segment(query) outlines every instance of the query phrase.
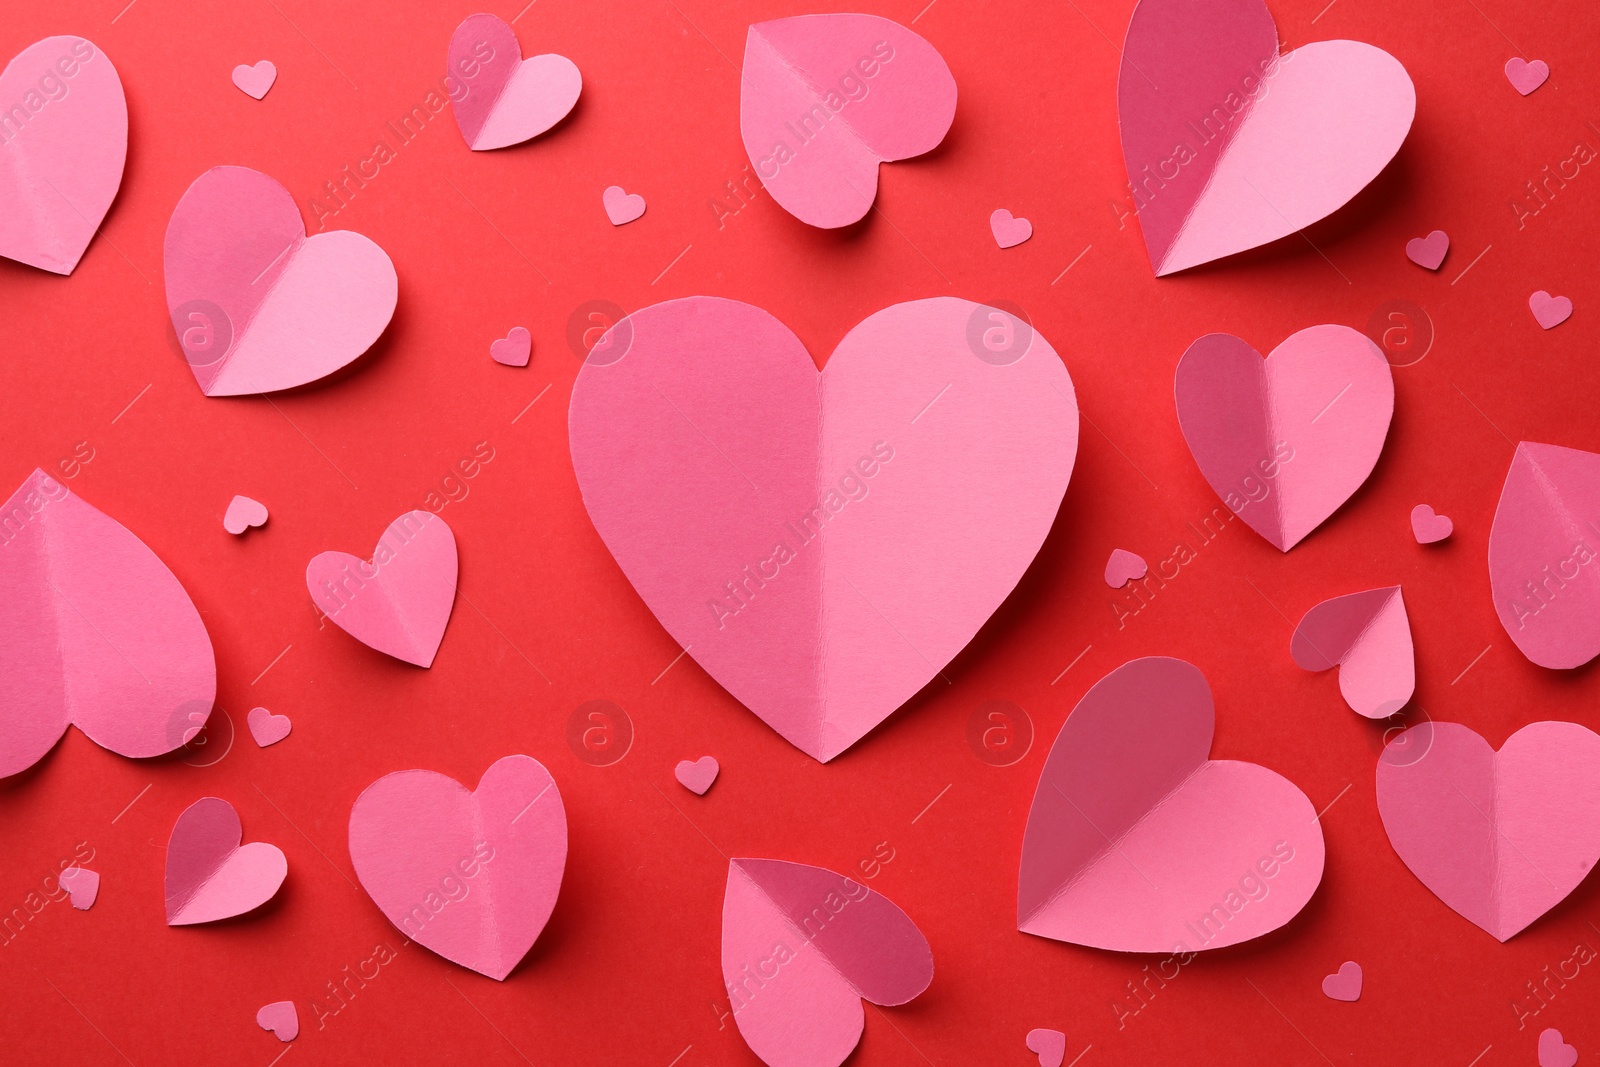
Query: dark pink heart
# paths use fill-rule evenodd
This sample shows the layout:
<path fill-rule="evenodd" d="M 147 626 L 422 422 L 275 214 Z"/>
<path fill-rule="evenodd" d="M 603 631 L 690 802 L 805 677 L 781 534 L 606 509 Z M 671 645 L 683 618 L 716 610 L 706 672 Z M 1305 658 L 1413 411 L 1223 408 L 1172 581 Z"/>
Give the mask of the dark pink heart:
<path fill-rule="evenodd" d="M 1537 1046 L 1539 1067 L 1575 1067 L 1579 1057 L 1578 1050 L 1570 1044 L 1565 1042 L 1561 1032 L 1553 1028 L 1547 1028 L 1540 1033 Z"/>
<path fill-rule="evenodd" d="M 707 755 L 694 761 L 682 760 L 675 767 L 675 777 L 686 788 L 698 795 L 704 795 L 714 782 L 720 773 L 720 765 L 714 757 Z"/>
<path fill-rule="evenodd" d="M 299 1034 L 299 1023 L 297 1010 L 294 1001 L 279 1001 L 264 1006 L 257 1011 L 256 1020 L 260 1027 L 273 1033 L 282 1042 L 293 1041 Z"/>
<path fill-rule="evenodd" d="M 1434 230 L 1424 238 L 1413 238 L 1407 242 L 1405 251 L 1408 258 L 1416 264 L 1430 270 L 1437 270 L 1445 257 L 1450 244 L 1448 236 L 1443 230 Z"/>
<path fill-rule="evenodd" d="M 1142 579 L 1148 572 L 1148 563 L 1137 554 L 1119 548 L 1112 551 L 1107 561 L 1104 571 L 1104 579 L 1107 585 L 1114 589 L 1121 588 L 1130 581 Z"/>
<path fill-rule="evenodd" d="M 1029 1032 L 1026 1038 L 1026 1047 L 1037 1055 L 1040 1067 L 1061 1067 L 1065 1053 L 1065 1034 L 1057 1030 L 1046 1028 L 1035 1028 Z"/>
<path fill-rule="evenodd" d="M 1529 95 L 1543 84 L 1549 77 L 1549 67 L 1543 60 L 1526 61 L 1519 57 L 1513 57 L 1504 65 L 1504 74 L 1512 86 L 1523 96 Z"/>
<path fill-rule="evenodd" d="M 1335 973 L 1325 976 L 1322 982 L 1322 990 L 1326 996 L 1332 999 L 1345 1002 L 1354 1002 L 1359 999 L 1363 984 L 1363 972 L 1359 964 L 1353 961 L 1346 961 Z"/>
<path fill-rule="evenodd" d="M 1541 328 L 1548 330 L 1566 321 L 1573 313 L 1573 303 L 1570 298 L 1563 296 L 1551 296 L 1548 292 L 1541 290 L 1531 294 L 1528 302 L 1530 309 Z"/>
<path fill-rule="evenodd" d="M 1426 504 L 1417 504 L 1410 513 L 1410 522 L 1414 537 L 1418 544 L 1433 544 L 1447 539 L 1453 534 L 1453 522 L 1449 517 L 1437 514 L 1432 507 Z"/>

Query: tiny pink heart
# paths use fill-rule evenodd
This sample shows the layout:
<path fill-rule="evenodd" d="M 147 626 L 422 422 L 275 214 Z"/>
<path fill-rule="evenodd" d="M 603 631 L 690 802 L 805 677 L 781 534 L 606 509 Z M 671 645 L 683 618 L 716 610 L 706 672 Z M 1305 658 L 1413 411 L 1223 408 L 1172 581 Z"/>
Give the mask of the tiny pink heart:
<path fill-rule="evenodd" d="M 260 1028 L 274 1033 L 281 1042 L 290 1042 L 298 1036 L 299 1030 L 298 1014 L 294 1002 L 285 1000 L 265 1005 L 257 1011 L 256 1020 Z"/>
<path fill-rule="evenodd" d="M 1549 67 L 1543 60 L 1526 61 L 1519 57 L 1514 57 L 1505 64 L 1504 73 L 1511 85 L 1523 96 L 1529 95 L 1543 84 L 1549 76 Z"/>
<path fill-rule="evenodd" d="M 241 64 L 235 67 L 232 72 L 232 83 L 247 95 L 257 100 L 261 100 L 275 83 L 278 73 L 275 64 L 269 60 L 263 59 L 252 66 Z"/>
<path fill-rule="evenodd" d="M 530 360 L 532 348 L 531 333 L 524 327 L 518 326 L 512 328 L 506 336 L 493 342 L 490 347 L 491 356 L 497 362 L 503 365 L 521 367 L 527 366 Z"/>
<path fill-rule="evenodd" d="M 58 879 L 59 886 L 69 894 L 72 906 L 78 910 L 88 910 L 96 901 L 100 885 L 100 875 L 92 870 L 75 867 L 64 868 Z"/>
<path fill-rule="evenodd" d="M 1449 248 L 1449 238 L 1445 231 L 1436 229 L 1425 237 L 1412 239 L 1407 242 L 1405 249 L 1407 258 L 1416 264 L 1430 270 L 1438 270 Z"/>
<path fill-rule="evenodd" d="M 1104 577 L 1107 585 L 1114 589 L 1121 588 L 1129 582 L 1143 578 L 1149 569 L 1145 560 L 1137 554 L 1119 548 L 1112 551 L 1105 566 Z"/>
<path fill-rule="evenodd" d="M 1035 1028 L 1028 1033 L 1025 1044 L 1029 1050 L 1037 1054 L 1040 1067 L 1060 1067 L 1064 1059 L 1066 1038 L 1064 1033 L 1050 1028 Z"/>
<path fill-rule="evenodd" d="M 603 194 L 603 204 L 608 217 L 614 226 L 620 226 L 638 219 L 646 211 L 646 202 L 640 194 L 628 194 L 622 187 L 613 185 L 606 188 Z"/>
<path fill-rule="evenodd" d="M 493 14 L 472 14 L 457 27 L 448 46 L 446 80 L 457 125 L 472 151 L 499 149 L 524 142 L 551 129 L 571 112 L 581 93 L 582 77 L 574 62 L 558 54 L 543 54 L 523 59 L 520 44 L 511 26 Z"/>
<path fill-rule="evenodd" d="M 1032 236 L 1033 230 L 1030 220 L 1023 218 L 1015 218 L 1008 209 L 998 208 L 990 216 L 991 233 L 1001 249 L 1010 248 L 1026 241 Z"/>
<path fill-rule="evenodd" d="M 225 513 L 223 523 L 225 528 L 230 534 L 241 535 L 249 528 L 262 526 L 268 519 L 268 512 L 264 505 L 247 496 L 235 495 L 230 503 Z"/>
<path fill-rule="evenodd" d="M 719 775 L 720 769 L 719 762 L 713 757 L 708 755 L 694 761 L 682 760 L 675 766 L 675 777 L 686 788 L 698 795 L 704 795 Z"/>
<path fill-rule="evenodd" d="M 1548 292 L 1541 290 L 1533 293 L 1528 302 L 1530 309 L 1539 325 L 1546 330 L 1551 329 L 1567 320 L 1573 312 L 1573 304 L 1570 298 L 1563 296 L 1552 297 Z"/>
<path fill-rule="evenodd" d="M 267 708 L 255 707 L 249 713 L 247 719 L 249 730 L 258 746 L 264 748 L 276 743 L 289 735 L 292 725 L 290 718 L 284 715 L 271 713 Z"/>
<path fill-rule="evenodd" d="M 1430 505 L 1418 504 L 1412 509 L 1410 518 L 1412 531 L 1418 544 L 1430 544 L 1442 541 L 1450 537 L 1453 532 L 1453 522 L 1448 516 L 1438 515 Z"/>
<path fill-rule="evenodd" d="M 265 842 L 242 843 L 242 824 L 233 806 L 221 798 L 205 797 L 195 802 L 179 816 L 168 842 L 165 891 L 167 924 L 174 926 L 210 922 L 243 914 L 269 901 L 276 893 L 287 874 L 287 860 L 280 849 Z"/>
<path fill-rule="evenodd" d="M 1344 962 L 1337 972 L 1326 976 L 1322 982 L 1322 990 L 1326 996 L 1332 999 L 1345 1002 L 1354 1002 L 1358 1000 L 1362 991 L 1363 973 L 1359 964 L 1353 961 Z"/>
<path fill-rule="evenodd" d="M 1578 1059 L 1578 1050 L 1573 1046 L 1565 1042 L 1560 1031 L 1553 1028 L 1548 1028 L 1541 1032 L 1538 1041 L 1538 1059 L 1539 1067 L 1574 1067 Z"/>

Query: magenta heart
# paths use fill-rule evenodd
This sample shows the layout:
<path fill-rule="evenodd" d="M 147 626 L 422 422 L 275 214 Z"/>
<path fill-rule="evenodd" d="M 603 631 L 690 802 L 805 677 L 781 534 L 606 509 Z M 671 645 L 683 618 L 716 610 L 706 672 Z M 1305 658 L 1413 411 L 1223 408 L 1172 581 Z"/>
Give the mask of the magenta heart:
<path fill-rule="evenodd" d="M 704 795 L 720 774 L 720 765 L 714 757 L 707 755 L 693 761 L 683 760 L 676 765 L 674 773 L 678 781 L 686 788 L 698 795 Z"/>
<path fill-rule="evenodd" d="M 455 31 L 447 49 L 445 82 L 459 128 L 470 149 L 481 151 L 502 148 L 521 143 L 548 131 L 569 114 L 581 94 L 582 78 L 578 68 L 566 57 L 550 53 L 523 59 L 519 42 L 512 27 L 493 14 L 474 14 L 462 22 Z"/>
<path fill-rule="evenodd" d="M 288 873 L 285 855 L 274 845 L 256 841 L 242 846 L 242 826 L 236 810 L 226 801 L 212 796 L 196 801 L 179 816 L 168 841 L 166 873 L 166 913 L 169 926 L 211 922 L 240 915 L 264 904 L 274 896 Z"/>
<path fill-rule="evenodd" d="M 231 534 L 240 535 L 250 528 L 262 526 L 268 520 L 268 512 L 264 505 L 246 496 L 235 495 L 225 512 L 223 523 L 225 529 Z"/>
<path fill-rule="evenodd" d="M 1549 330 L 1566 321 L 1573 313 L 1573 304 L 1570 298 L 1563 296 L 1552 297 L 1548 292 L 1541 290 L 1533 293 L 1529 298 L 1528 305 L 1541 329 Z"/>
<path fill-rule="evenodd" d="M 1527 61 L 1518 56 L 1506 61 L 1504 68 L 1504 74 L 1512 86 L 1523 96 L 1527 96 L 1541 86 L 1549 77 L 1549 67 L 1543 60 Z"/>
<path fill-rule="evenodd" d="M 1573 1046 L 1565 1042 L 1561 1032 L 1553 1028 L 1547 1028 L 1540 1033 L 1537 1045 L 1538 1061 L 1539 1067 L 1574 1067 L 1578 1060 L 1578 1050 Z"/>
<path fill-rule="evenodd" d="M 1380 759 L 1376 778 L 1378 809 L 1391 844 L 1406 866 L 1448 906 L 1504 943 L 1563 900 L 1582 881 L 1600 857 L 1600 736 L 1573 722 L 1542 721 L 1517 730 L 1497 752 L 1472 729 L 1456 723 L 1430 722 L 1410 729 L 1389 743 Z"/>
<path fill-rule="evenodd" d="M 1032 236 L 1033 230 L 1031 222 L 1027 219 L 1014 217 L 1009 210 L 1000 207 L 991 214 L 990 221 L 991 231 L 997 243 L 1002 250 L 1025 242 Z"/>
<path fill-rule="evenodd" d="M 291 733 L 292 723 L 288 716 L 271 713 L 267 708 L 255 707 L 248 713 L 247 722 L 251 735 L 259 747 L 265 748 L 282 740 Z"/>
<path fill-rule="evenodd" d="M 272 1032 L 281 1042 L 290 1042 L 299 1035 L 299 1023 L 297 1010 L 294 1001 L 279 1001 L 264 1006 L 258 1010 L 256 1017 L 257 1024 L 264 1030 Z"/>
<path fill-rule="evenodd" d="M 1016 586 L 1055 520 L 1076 454 L 1078 418 L 1073 384 L 1054 349 L 1025 322 L 995 308 L 947 297 L 896 305 L 867 318 L 842 340 L 821 373 L 794 334 L 763 310 L 728 299 L 697 297 L 654 305 L 624 318 L 604 336 L 577 375 L 569 417 L 570 450 L 586 509 L 624 573 L 669 633 L 728 691 L 796 746 L 825 762 L 847 749 L 937 675 Z"/>
<path fill-rule="evenodd" d="M 1293 631 L 1291 652 L 1296 664 L 1309 671 L 1325 671 L 1337 665 L 1340 691 L 1349 708 L 1368 718 L 1384 718 L 1397 712 L 1409 702 L 1415 687 L 1414 647 L 1400 586 L 1393 586 L 1339 596 L 1323 602 L 1310 609 Z"/>
<path fill-rule="evenodd" d="M 454 536 L 448 525 L 434 513 L 413 510 L 397 518 L 385 530 L 370 561 L 342 552 L 326 551 L 313 558 L 306 569 L 306 583 L 313 600 L 328 618 L 362 643 L 388 655 L 424 668 L 431 666 L 452 611 L 458 575 L 458 558 Z"/>
<path fill-rule="evenodd" d="M 445 958 L 497 980 L 504 980 L 535 942 L 551 915 L 561 884 L 567 856 L 567 821 L 559 789 L 542 764 L 526 755 L 510 755 L 491 764 L 473 792 L 443 774 L 425 770 L 392 772 L 371 785 L 357 799 L 350 813 L 349 845 L 352 862 L 363 888 L 402 934 Z"/>
<path fill-rule="evenodd" d="M 1107 585 L 1114 589 L 1121 588 L 1130 581 L 1142 579 L 1148 573 L 1148 564 L 1143 558 L 1134 553 L 1119 548 L 1113 550 L 1108 559 L 1104 571 L 1104 579 Z"/>
<path fill-rule="evenodd" d="M 278 73 L 276 66 L 272 61 L 263 59 L 252 66 L 241 64 L 233 69 L 231 78 L 234 85 L 249 96 L 260 101 L 275 83 Z"/>
<path fill-rule="evenodd" d="M 640 194 L 628 194 L 622 187 L 613 185 L 606 188 L 603 194 L 603 205 L 609 219 L 614 226 L 620 226 L 633 221 L 642 216 L 646 209 L 646 202 Z"/>
<path fill-rule="evenodd" d="M 62 275 L 71 275 L 101 224 L 121 185 L 127 148 L 127 108 L 120 78 L 112 62 L 87 39 L 58 35 L 36 42 L 14 57 L 0 74 L 0 107 L 10 108 L 0 115 L 0 232 L 0 256 Z M 61 88 L 43 94 L 52 84 Z"/>
<path fill-rule="evenodd" d="M 518 326 L 512 328 L 504 338 L 498 339 L 490 345 L 491 358 L 504 365 L 520 367 L 527 366 L 531 358 L 532 344 L 531 333 L 524 327 Z"/>
<path fill-rule="evenodd" d="M 1424 504 L 1417 504 L 1410 513 L 1410 522 L 1414 537 L 1418 544 L 1430 544 L 1439 542 L 1449 538 L 1453 532 L 1453 522 L 1448 516 L 1438 515 L 1431 506 Z"/>
<path fill-rule="evenodd" d="M 1353 961 L 1347 961 L 1341 965 L 1337 972 L 1323 977 L 1322 990 L 1326 996 L 1332 999 L 1345 1002 L 1354 1002 L 1358 1000 L 1362 991 L 1363 973 L 1359 964 Z"/>
<path fill-rule="evenodd" d="M 1065 1034 L 1057 1030 L 1046 1028 L 1035 1028 L 1029 1032 L 1026 1038 L 1026 1047 L 1037 1055 L 1040 1067 L 1060 1067 L 1065 1057 Z"/>
<path fill-rule="evenodd" d="M 92 870 L 75 867 L 67 867 L 62 870 L 58 879 L 59 886 L 68 893 L 73 907 L 78 910 L 89 910 L 97 900 L 101 880 L 99 874 Z"/>
<path fill-rule="evenodd" d="M 1265 361 L 1246 342 L 1227 334 L 1210 334 L 1194 342 L 1182 357 L 1176 373 L 1176 401 L 1181 430 L 1203 475 L 1229 508 L 1278 549 L 1288 551 L 1338 509 L 1368 478 L 1382 449 L 1393 412 L 1394 388 L 1390 368 L 1381 351 L 1365 335 L 1344 326 L 1324 325 L 1303 329 L 1280 344 Z"/>
<path fill-rule="evenodd" d="M 1414 238 L 1408 241 L 1405 249 L 1407 258 L 1416 264 L 1430 270 L 1437 270 L 1445 257 L 1450 244 L 1448 236 L 1443 230 L 1434 230 L 1424 238 Z"/>

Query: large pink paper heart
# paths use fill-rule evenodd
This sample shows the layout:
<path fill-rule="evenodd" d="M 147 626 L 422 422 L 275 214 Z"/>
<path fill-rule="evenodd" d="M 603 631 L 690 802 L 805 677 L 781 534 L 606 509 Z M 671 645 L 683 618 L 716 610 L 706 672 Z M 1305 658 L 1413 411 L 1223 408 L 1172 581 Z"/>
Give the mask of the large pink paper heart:
<path fill-rule="evenodd" d="M 1236 944 L 1280 928 L 1302 910 L 1321 881 L 1325 857 L 1322 830 L 1310 801 L 1292 782 L 1258 764 L 1209 759 L 1215 719 L 1210 689 L 1199 669 L 1181 660 L 1153 656 L 1128 662 L 1096 683 L 1067 718 L 1042 770 L 1025 831 L 1019 876 L 1018 925 L 1024 932 L 1096 948 L 1143 952 L 1190 952 Z"/>
<path fill-rule="evenodd" d="M 473 792 L 444 774 L 423 770 L 396 771 L 376 781 L 357 798 L 350 815 L 349 844 L 352 861 L 361 884 L 381 910 L 404 935 L 445 958 L 497 980 L 504 980 L 535 942 L 550 917 L 558 895 L 567 857 L 567 822 L 560 791 L 543 765 L 527 755 L 510 755 L 491 764 Z"/>
<path fill-rule="evenodd" d="M 1341 208 L 1389 163 L 1408 133 L 1415 111 L 1415 90 L 1405 69 L 1390 54 L 1364 43 L 1341 40 L 1314 42 L 1280 56 L 1278 30 L 1264 0 L 1141 0 L 1132 15 L 1124 46 L 1118 86 L 1119 117 L 1126 167 L 1144 238 L 1156 275 L 1166 275 L 1288 236 Z"/>
<path fill-rule="evenodd" d="M 228 166 L 209 170 L 191 185 L 172 214 L 165 236 L 164 259 L 167 306 L 179 344 L 203 392 L 209 396 L 255 394 L 291 388 L 322 378 L 356 359 L 378 339 L 390 321 L 397 302 L 397 278 L 391 259 L 370 239 L 351 231 L 334 231 L 307 237 L 299 211 L 288 191 L 271 177 L 248 168 Z"/>
<path fill-rule="evenodd" d="M 265 903 L 274 896 L 288 873 L 285 855 L 274 845 L 258 841 L 242 846 L 242 826 L 237 812 L 227 801 L 210 796 L 196 801 L 179 816 L 168 842 L 166 872 L 166 912 L 168 925 L 189 925 L 215 921 L 243 914 Z"/>
<path fill-rule="evenodd" d="M 843 752 L 931 680 L 972 637 L 1016 585 L 1053 523 L 1074 463 L 1079 417 L 1072 383 L 1055 350 L 1026 323 L 997 309 L 949 297 L 899 304 L 870 316 L 843 338 L 821 375 L 797 337 L 765 311 L 733 300 L 698 297 L 657 304 L 622 319 L 596 344 L 574 384 L 569 423 L 571 454 L 586 508 L 617 563 L 673 638 L 724 687 L 793 744 L 824 762 Z"/>
<path fill-rule="evenodd" d="M 1517 446 L 1503 486 L 1490 535 L 1488 565 L 1495 610 L 1507 634 L 1528 659 L 1542 667 L 1563 669 L 1580 666 L 1600 654 L 1600 455 L 1575 449 L 1523 441 Z"/>
<path fill-rule="evenodd" d="M 1368 478 L 1382 449 L 1393 413 L 1394 389 L 1391 371 L 1381 351 L 1363 334 L 1342 325 L 1318 325 L 1300 331 L 1282 342 L 1265 361 L 1245 341 L 1227 334 L 1210 334 L 1195 341 L 1183 355 L 1176 372 L 1175 395 L 1181 430 L 1203 475 L 1229 508 L 1279 550 L 1288 551 L 1338 509 Z"/>
<path fill-rule="evenodd" d="M 740 127 L 746 151 L 765 188 L 782 208 L 813 227 L 834 228 L 856 223 L 866 215 L 875 201 L 880 163 L 903 160 L 927 153 L 940 145 L 953 120 L 958 90 L 948 67 L 935 48 L 915 32 L 885 18 L 862 14 L 817 14 L 753 24 L 749 28 L 742 72 Z"/>
<path fill-rule="evenodd" d="M 726 990 L 738 1029 L 748 1046 L 768 1067 L 838 1067 L 857 1046 L 864 1026 L 863 999 L 885 1007 L 906 1003 L 922 993 L 933 979 L 933 959 L 927 940 L 909 917 L 890 900 L 858 883 L 820 867 L 776 860 L 736 858 L 730 861 L 723 908 L 721 958 Z"/>
<path fill-rule="evenodd" d="M 1384 718 L 1402 709 L 1414 694 L 1415 670 L 1413 641 L 1400 585 L 1343 595 L 1320 603 L 1307 612 L 1295 629 L 1290 648 L 1296 664 L 1309 671 L 1325 671 L 1337 665 L 1340 690 L 1349 708 L 1368 718 Z"/>
<path fill-rule="evenodd" d="M 1509 738 L 1497 753 L 1473 730 L 1457 723 L 1429 722 L 1406 731 L 1388 744 L 1378 764 L 1376 787 L 1379 812 L 1388 838 L 1405 865 L 1445 904 L 1504 943 L 1572 893 L 1600 858 L 1600 736 L 1573 722 L 1542 721 L 1523 728 Z"/>
<path fill-rule="evenodd" d="M 35 43 L 14 57 L 0 74 L 0 206 L 0 256 L 63 275 L 72 274 L 119 190 L 127 151 L 127 108 L 121 81 L 112 62 L 87 39 L 57 35 Z"/>
<path fill-rule="evenodd" d="M 73 723 L 97 744 L 125 756 L 150 757 L 180 748 L 205 724 L 217 692 L 213 648 L 197 610 L 175 576 L 133 533 L 65 489 L 63 484 L 35 469 L 0 510 L 0 682 L 0 777 L 16 774 L 40 760 Z"/>
<path fill-rule="evenodd" d="M 459 129 L 471 150 L 490 150 L 518 144 L 548 131 L 570 113 L 581 93 L 582 77 L 573 61 L 558 54 L 543 54 L 524 59 L 513 28 L 495 15 L 479 13 L 464 19 L 453 35 L 447 51 L 446 83 Z"/>
<path fill-rule="evenodd" d="M 326 551 L 313 558 L 306 570 L 306 585 L 314 601 L 327 617 L 359 641 L 386 654 L 424 668 L 431 666 L 451 614 L 457 586 L 458 556 L 453 533 L 441 517 L 417 509 L 396 518 L 382 534 L 371 561 L 343 552 Z"/>

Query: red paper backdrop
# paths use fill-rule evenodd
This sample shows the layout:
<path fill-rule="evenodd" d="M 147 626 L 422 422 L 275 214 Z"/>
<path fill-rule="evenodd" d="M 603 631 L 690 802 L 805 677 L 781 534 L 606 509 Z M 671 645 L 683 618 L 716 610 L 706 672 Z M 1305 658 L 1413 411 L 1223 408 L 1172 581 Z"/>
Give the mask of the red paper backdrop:
<path fill-rule="evenodd" d="M 808 230 L 760 194 L 740 208 L 727 192 L 749 176 L 738 132 L 738 64 L 747 23 L 809 11 L 795 4 L 714 0 L 506 3 L 527 52 L 561 51 L 583 69 L 585 92 L 570 122 L 528 146 L 469 154 L 448 115 L 438 116 L 328 222 L 377 240 L 400 272 L 400 310 L 377 348 L 335 381 L 266 399 L 205 399 L 173 347 L 163 308 L 161 239 L 186 185 L 213 164 L 251 165 L 283 181 L 303 209 L 439 81 L 449 34 L 479 0 L 64 0 L 7 7 L 0 56 L 54 33 L 87 35 L 116 62 L 129 97 L 130 151 L 121 196 L 71 279 L 0 262 L 0 488 L 91 449 L 69 487 L 132 529 L 175 571 L 201 611 L 217 651 L 220 706 L 204 746 L 185 760 L 130 761 L 100 750 L 75 731 L 33 770 L 0 785 L 0 908 L 9 913 L 82 847 L 105 881 L 91 912 L 53 901 L 7 937 L 0 963 L 7 1062 L 268 1064 L 285 1049 L 253 1022 L 261 1004 L 293 998 L 303 1025 L 285 1063 L 753 1064 L 726 1015 L 717 944 L 727 855 L 776 856 L 854 872 L 915 918 L 934 946 L 936 980 L 913 1005 L 868 1013 L 859 1064 L 1029 1064 L 1025 1032 L 1054 1026 L 1084 1066 L 1159 1062 L 1533 1064 L 1538 1030 L 1557 1025 L 1586 1056 L 1600 1054 L 1600 972 L 1562 962 L 1600 941 L 1600 886 L 1594 879 L 1506 946 L 1441 905 L 1393 855 L 1376 814 L 1372 779 L 1382 731 L 1342 706 L 1333 676 L 1301 672 L 1287 654 L 1292 621 L 1326 596 L 1402 581 L 1417 637 L 1417 705 L 1499 742 L 1526 722 L 1555 717 L 1596 725 L 1597 671 L 1549 672 L 1526 662 L 1494 619 L 1484 561 L 1491 516 L 1516 439 L 1600 450 L 1594 379 L 1599 172 L 1591 162 L 1519 211 L 1511 205 L 1583 144 L 1599 146 L 1592 4 L 1473 0 L 1415 4 L 1273 0 L 1285 46 L 1339 36 L 1369 41 L 1399 56 L 1418 85 L 1417 122 L 1396 161 L 1349 206 L 1300 237 L 1165 281 L 1153 279 L 1126 198 L 1113 95 L 1129 0 L 868 2 L 864 9 L 911 24 L 943 52 L 961 87 L 954 129 L 930 158 L 884 168 L 877 214 L 840 234 Z M 698 292 L 752 301 L 788 323 L 820 361 L 858 320 L 894 302 L 944 293 L 1019 304 L 1066 359 L 1086 415 L 1078 466 L 1054 531 L 1017 591 L 938 681 L 843 757 L 823 767 L 785 744 L 678 651 L 615 567 L 584 513 L 567 454 L 565 408 L 578 363 L 567 341 L 569 318 L 590 300 L 631 308 Z M 1045 749 L 1085 688 L 1125 659 L 1154 653 L 1186 657 L 1206 671 L 1219 703 L 1215 756 L 1261 761 L 1292 778 L 1325 813 L 1328 873 L 1305 912 L 1277 934 L 1202 957 L 1134 1001 L 1148 958 L 1093 951 L 1018 934 L 1013 900 L 1022 827 Z M 1210 330 L 1234 332 L 1264 351 L 1315 322 L 1362 325 L 1387 301 L 1406 301 L 1411 337 L 1436 334 L 1424 359 L 1396 369 L 1396 418 L 1376 473 L 1345 509 L 1286 557 L 1237 522 L 1202 548 L 1190 528 L 1218 504 L 1187 454 L 1174 417 L 1171 374 L 1187 343 Z M 384 772 L 421 765 L 469 782 L 509 752 L 534 754 L 557 776 L 571 823 L 571 859 L 553 920 L 524 964 L 500 985 L 407 945 L 352 880 L 345 821 L 356 794 Z M 367 552 L 389 520 L 424 500 L 484 440 L 495 456 L 442 511 L 461 544 L 461 592 L 434 669 L 425 673 L 370 651 L 316 617 L 302 584 L 305 561 L 325 548 Z M 162 915 L 163 844 L 179 811 L 208 793 L 232 801 L 250 838 L 280 845 L 291 873 L 261 913 L 206 928 L 168 929 Z M 1161 562 L 1181 540 L 1199 551 L 1136 615 L 1120 618 L 1100 571 L 1114 546 Z M 634 735 L 621 761 L 598 767 L 568 743 L 573 710 L 598 698 L 624 707 Z M 969 720 L 991 700 L 1025 708 L 1034 743 L 1020 763 L 994 767 L 969 744 Z M 672 781 L 675 761 L 707 753 L 722 760 L 723 776 L 703 799 Z M 228 84 L 231 67 L 265 57 L 278 63 L 278 84 L 258 103 Z M 234 492 L 266 502 L 270 524 L 237 540 L 219 527 Z M 1437 275 L 1404 260 L 1403 243 L 1440 226 L 1454 245 Z M 1422 500 L 1455 518 L 1452 541 L 1419 548 L 1407 515 Z M 256 704 L 293 717 L 290 739 L 261 751 L 243 727 Z M 536 339 L 530 368 L 493 364 L 487 345 L 517 323 Z M 1366 969 L 1359 1004 L 1328 1001 L 1320 979 L 1348 958 Z M 1523 99 L 1500 71 L 1517 54 L 1550 62 L 1551 82 Z M 1573 319 L 1544 333 L 1525 306 L 1535 288 L 1573 297 Z M 1000 205 L 1034 221 L 1032 241 L 1001 252 L 986 219 Z M 612 183 L 649 199 L 641 221 L 613 229 L 599 196 Z M 348 980 L 382 944 L 397 951 L 364 986 Z"/>

